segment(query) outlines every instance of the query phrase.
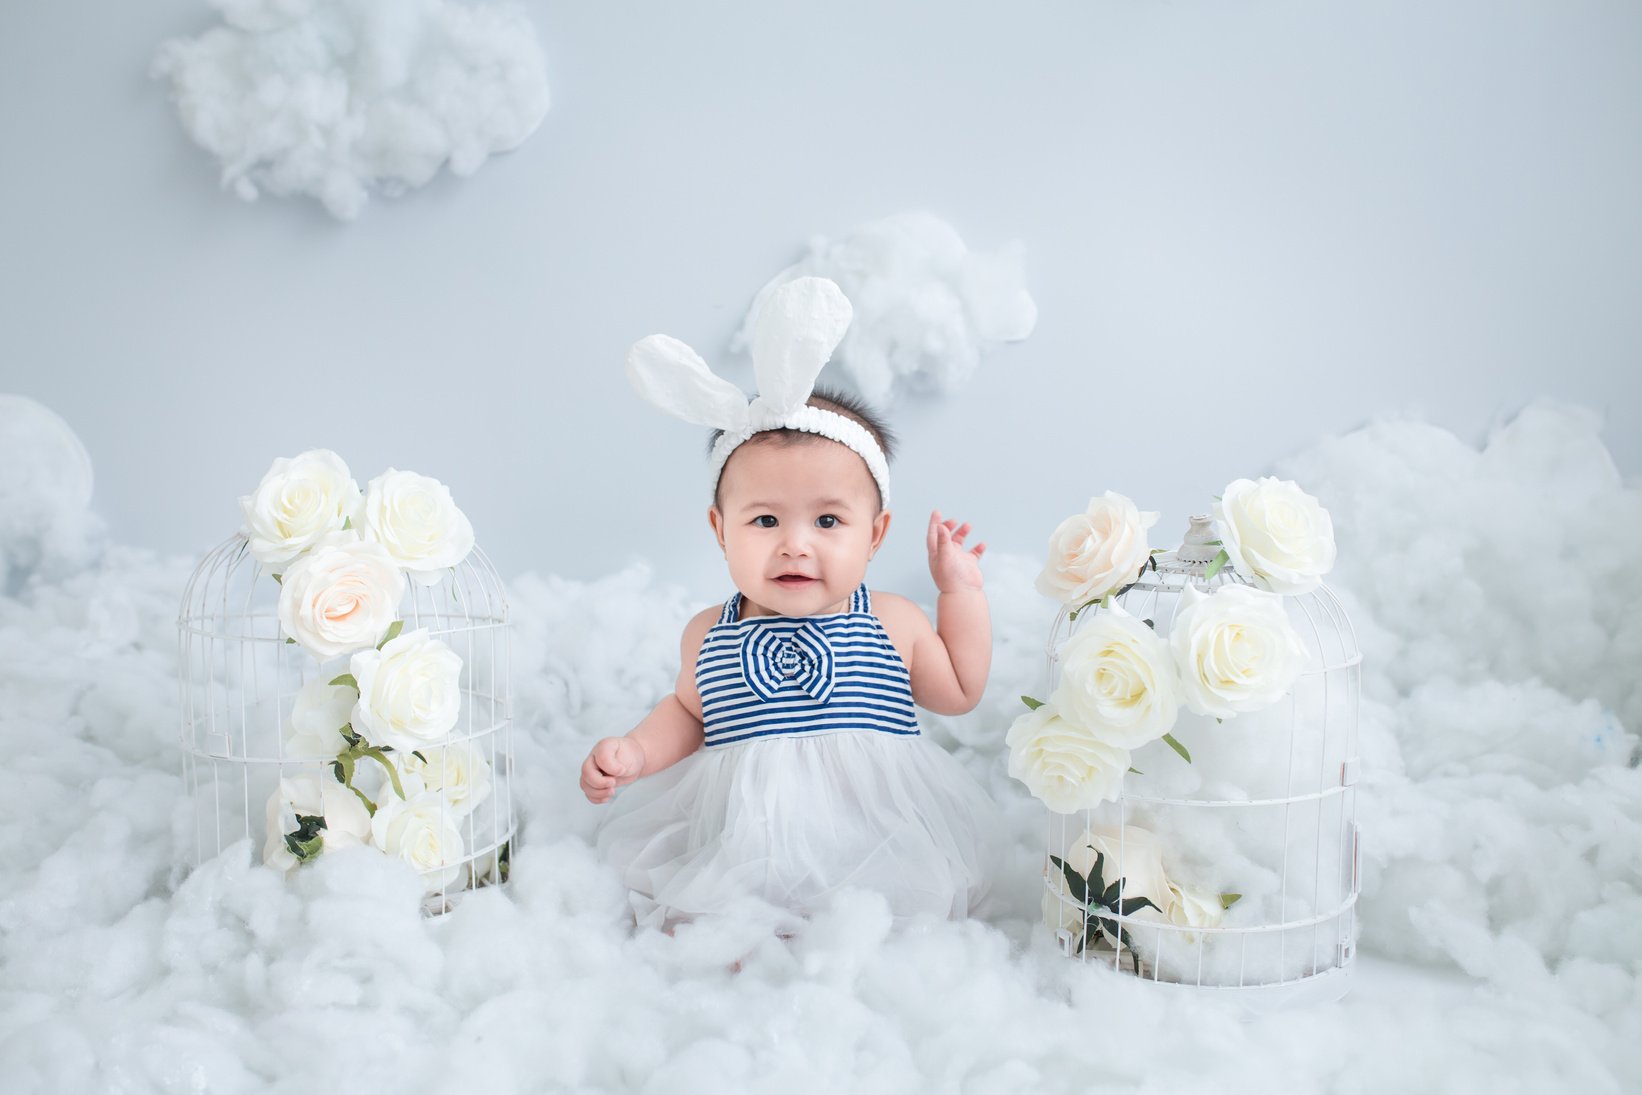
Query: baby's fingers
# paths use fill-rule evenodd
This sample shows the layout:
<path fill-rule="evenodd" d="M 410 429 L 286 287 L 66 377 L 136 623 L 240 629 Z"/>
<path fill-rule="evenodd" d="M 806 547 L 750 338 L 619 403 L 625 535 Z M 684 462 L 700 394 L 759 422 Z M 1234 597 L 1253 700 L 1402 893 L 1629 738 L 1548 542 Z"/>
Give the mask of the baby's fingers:
<path fill-rule="evenodd" d="M 929 542 L 929 550 L 933 553 L 939 552 L 944 547 L 951 542 L 951 531 L 945 524 L 937 524 L 932 527 Z"/>

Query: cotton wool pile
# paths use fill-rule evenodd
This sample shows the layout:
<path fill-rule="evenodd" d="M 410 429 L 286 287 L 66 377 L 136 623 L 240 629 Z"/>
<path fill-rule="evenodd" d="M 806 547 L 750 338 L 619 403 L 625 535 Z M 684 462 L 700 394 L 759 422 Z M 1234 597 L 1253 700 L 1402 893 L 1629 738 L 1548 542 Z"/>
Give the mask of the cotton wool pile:
<path fill-rule="evenodd" d="M 32 1092 L 646 1091 L 908 1092 L 1633 1091 L 1642 1083 L 1642 781 L 1636 739 L 1641 496 L 1616 474 L 1587 413 L 1535 405 L 1477 450 L 1429 424 L 1390 420 L 1326 442 L 1282 465 L 1333 510 L 1342 546 L 1335 576 L 1366 648 L 1359 818 L 1367 835 L 1362 947 L 1351 993 L 1342 1003 L 1266 1015 L 1061 959 L 1036 921 L 1043 810 L 1003 774 L 1002 731 L 1042 672 L 1042 642 L 1053 607 L 1030 590 L 1037 559 L 987 557 L 999 646 L 990 695 L 976 713 L 926 724 L 1002 801 L 1017 847 L 1005 905 L 994 922 L 926 922 L 892 934 L 882 898 L 846 893 L 790 944 L 775 940 L 754 908 L 664 934 L 629 930 L 620 886 L 587 845 L 597 813 L 576 791 L 577 765 L 595 737 L 627 728 L 672 684 L 680 627 L 700 600 L 639 566 L 587 583 L 528 573 L 511 583 L 521 830 L 509 888 L 476 891 L 449 915 L 425 921 L 411 870 L 361 848 L 324 857 L 287 879 L 256 864 L 244 842 L 188 874 L 194 839 L 180 807 L 174 618 L 190 562 L 98 542 L 83 493 L 65 489 L 82 451 L 62 421 L 24 400 L 0 403 L 0 468 L 13 467 L 24 445 L 64 462 L 6 486 L 0 539 L 13 572 L 0 604 L 0 726 L 9 792 L 0 797 L 0 1091 Z"/>
<path fill-rule="evenodd" d="M 753 325 L 771 291 L 800 276 L 824 276 L 838 283 L 854 308 L 853 320 L 834 358 L 849 380 L 871 403 L 883 404 L 905 391 L 949 392 L 972 376 L 988 346 L 1028 338 L 1036 325 L 1037 307 L 1024 285 L 1023 248 L 1015 241 L 993 252 L 972 251 L 950 224 L 928 212 L 907 212 L 864 224 L 834 240 L 820 235 L 811 240 L 804 258 L 774 276 L 757 294 L 731 347 L 739 352 L 749 346 Z"/>
<path fill-rule="evenodd" d="M 457 176 L 473 175 L 491 154 L 516 148 L 540 125 L 550 105 L 544 55 L 522 9 L 420 0 L 211 0 L 224 22 L 196 37 L 166 41 L 154 59 L 153 74 L 169 80 L 180 118 L 190 137 L 220 160 L 222 185 L 249 202 L 265 190 L 276 195 L 309 194 L 340 220 L 356 219 L 372 190 L 391 196 L 425 185 L 446 162 Z"/>

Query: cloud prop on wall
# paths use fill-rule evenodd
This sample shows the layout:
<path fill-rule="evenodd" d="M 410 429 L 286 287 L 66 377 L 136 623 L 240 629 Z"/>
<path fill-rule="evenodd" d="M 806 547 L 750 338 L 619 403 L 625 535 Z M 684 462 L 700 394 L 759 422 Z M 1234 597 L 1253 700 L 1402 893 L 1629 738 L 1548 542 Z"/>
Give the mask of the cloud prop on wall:
<path fill-rule="evenodd" d="M 211 0 L 226 22 L 195 38 L 166 41 L 155 58 L 153 73 L 170 81 L 181 120 L 190 137 L 221 160 L 223 185 L 247 201 L 261 193 L 312 195 L 341 220 L 355 219 L 372 189 L 391 196 L 422 186 L 446 163 L 457 176 L 473 174 L 492 153 L 516 148 L 537 128 L 550 106 L 544 57 L 527 16 L 520 9 L 465 6 L 440 0 Z"/>
<path fill-rule="evenodd" d="M 854 322 L 834 357 L 857 389 L 872 402 L 885 403 L 902 390 L 949 391 L 973 374 L 987 345 L 1024 339 L 1031 334 L 1037 319 L 1037 307 L 1025 287 L 1020 243 L 1010 243 L 992 253 L 972 252 L 951 225 L 927 212 L 908 212 L 868 223 L 835 240 L 819 236 L 812 240 L 805 258 L 777 274 L 761 289 L 731 347 L 739 351 L 747 345 L 753 318 L 774 287 L 806 274 L 830 277 L 841 286 L 854 308 Z"/>

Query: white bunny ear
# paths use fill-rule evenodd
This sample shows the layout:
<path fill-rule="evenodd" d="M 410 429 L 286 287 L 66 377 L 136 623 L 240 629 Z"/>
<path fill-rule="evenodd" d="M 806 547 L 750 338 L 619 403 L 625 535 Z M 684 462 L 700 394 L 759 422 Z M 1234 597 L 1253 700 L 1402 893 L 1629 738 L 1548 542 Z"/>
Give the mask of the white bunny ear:
<path fill-rule="evenodd" d="M 748 419 L 749 398 L 735 385 L 713 374 L 699 355 L 687 345 L 672 337 L 658 334 L 650 336 L 634 344 L 627 353 L 626 374 L 633 388 L 643 397 L 664 411 L 691 423 L 729 431 L 743 429 Z"/>
<path fill-rule="evenodd" d="M 780 286 L 771 292 L 759 314 L 749 343 L 762 404 L 778 415 L 802 406 L 813 391 L 814 382 L 846 332 L 852 317 L 852 307 L 837 285 L 828 278 L 802 277 Z"/>

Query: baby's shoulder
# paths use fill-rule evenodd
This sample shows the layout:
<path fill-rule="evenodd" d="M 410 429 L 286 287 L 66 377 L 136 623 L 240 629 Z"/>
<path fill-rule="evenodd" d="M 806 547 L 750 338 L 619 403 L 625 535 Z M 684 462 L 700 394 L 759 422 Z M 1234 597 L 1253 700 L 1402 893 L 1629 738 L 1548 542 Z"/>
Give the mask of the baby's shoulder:
<path fill-rule="evenodd" d="M 872 611 L 892 637 L 901 634 L 914 638 L 924 632 L 931 631 L 932 627 L 925 612 L 917 603 L 902 595 L 874 590 L 870 592 Z"/>
<path fill-rule="evenodd" d="M 701 610 L 689 619 L 685 625 L 681 639 L 681 648 L 684 653 L 692 658 L 701 647 L 710 629 L 718 622 L 723 610 L 723 605 L 715 605 Z"/>

